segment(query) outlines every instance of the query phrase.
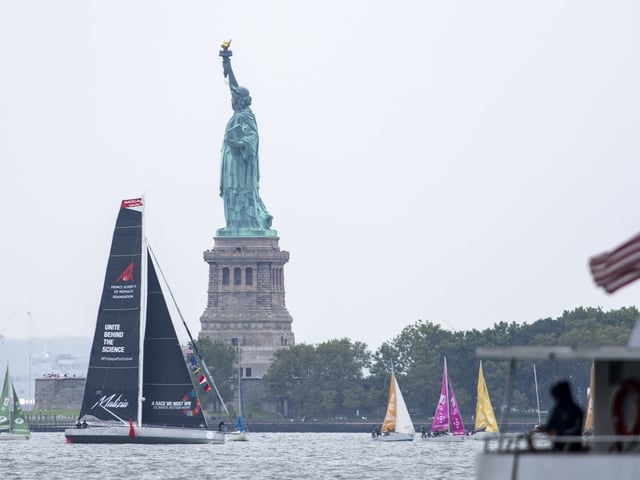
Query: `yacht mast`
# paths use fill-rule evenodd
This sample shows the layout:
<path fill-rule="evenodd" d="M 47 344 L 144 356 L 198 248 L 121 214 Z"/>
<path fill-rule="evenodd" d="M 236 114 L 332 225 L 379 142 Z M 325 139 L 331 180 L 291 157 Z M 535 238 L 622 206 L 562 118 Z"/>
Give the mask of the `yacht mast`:
<path fill-rule="evenodd" d="M 534 381 L 535 385 L 536 397 L 537 407 L 538 425 L 540 425 L 541 424 L 540 407 L 537 377 L 535 364 L 533 364 Z"/>
<path fill-rule="evenodd" d="M 447 431 L 451 433 L 451 428 L 450 407 L 450 399 L 449 386 L 447 366 L 446 359 L 446 355 L 444 358 L 445 387 L 446 396 L 447 418 Z"/>
<path fill-rule="evenodd" d="M 138 426 L 142 426 L 143 394 L 144 351 L 144 340 L 146 324 L 147 304 L 147 296 L 148 280 L 147 276 L 148 268 L 148 258 L 145 225 L 145 201 L 143 196 L 141 202 L 141 231 L 140 248 L 141 262 L 140 295 L 140 313 L 139 332 L 139 364 L 138 375 L 137 422 Z"/>

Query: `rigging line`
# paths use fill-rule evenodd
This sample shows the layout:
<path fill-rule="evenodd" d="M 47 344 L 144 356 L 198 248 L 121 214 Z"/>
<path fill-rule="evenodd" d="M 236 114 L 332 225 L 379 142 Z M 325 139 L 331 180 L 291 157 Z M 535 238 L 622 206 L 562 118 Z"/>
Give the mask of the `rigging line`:
<path fill-rule="evenodd" d="M 127 422 L 116 414 L 104 406 L 100 404 L 99 407 L 106 411 L 106 412 L 114 417 L 124 424 L 126 425 L 129 422 Z"/>
<path fill-rule="evenodd" d="M 213 386 L 217 396 L 225 411 L 230 418 L 230 414 L 214 380 L 210 373 L 207 366 L 199 352 L 196 344 L 174 296 L 171 288 L 157 259 L 148 239 L 145 238 L 145 243 L 154 263 L 157 267 L 163 281 L 166 286 L 172 301 L 181 320 L 185 328 L 191 343 L 191 345 L 204 369 L 207 379 Z"/>

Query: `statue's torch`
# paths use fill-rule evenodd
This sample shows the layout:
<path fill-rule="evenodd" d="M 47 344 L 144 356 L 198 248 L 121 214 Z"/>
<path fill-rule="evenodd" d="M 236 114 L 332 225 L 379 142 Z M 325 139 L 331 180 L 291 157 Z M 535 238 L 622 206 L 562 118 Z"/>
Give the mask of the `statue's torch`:
<path fill-rule="evenodd" d="M 232 56 L 232 52 L 229 48 L 231 43 L 231 40 L 221 42 L 222 50 L 220 50 L 219 55 L 223 60 L 223 72 L 225 79 L 228 75 L 228 66 L 230 66 L 230 57 Z"/>

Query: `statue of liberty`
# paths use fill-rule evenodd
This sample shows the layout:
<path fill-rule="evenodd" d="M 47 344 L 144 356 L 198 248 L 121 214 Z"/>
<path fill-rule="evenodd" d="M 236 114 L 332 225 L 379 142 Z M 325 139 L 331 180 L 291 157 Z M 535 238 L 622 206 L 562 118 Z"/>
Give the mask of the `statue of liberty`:
<path fill-rule="evenodd" d="M 258 153 L 259 141 L 256 119 L 250 107 L 252 100 L 248 89 L 239 85 L 231 67 L 231 59 L 230 42 L 223 42 L 220 54 L 222 58 L 224 78 L 228 78 L 231 95 L 233 114 L 226 127 L 221 155 L 220 194 L 223 200 L 226 228 L 216 230 L 219 236 L 276 236 L 276 231 L 271 229 L 272 218 L 259 196 L 259 157 Z"/>

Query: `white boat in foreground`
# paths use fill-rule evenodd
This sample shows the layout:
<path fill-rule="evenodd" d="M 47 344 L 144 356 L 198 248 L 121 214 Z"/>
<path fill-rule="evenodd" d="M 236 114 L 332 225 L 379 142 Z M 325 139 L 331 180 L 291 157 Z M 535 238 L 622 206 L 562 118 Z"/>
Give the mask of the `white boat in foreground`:
<path fill-rule="evenodd" d="M 593 434 L 589 436 L 555 437 L 554 441 L 578 442 L 582 444 L 582 451 L 553 451 L 549 437 L 541 434 L 525 435 L 507 438 L 501 437 L 487 441 L 483 452 L 478 456 L 476 464 L 476 479 L 481 480 L 541 480 L 565 480 L 570 477 L 582 480 L 600 480 L 610 478 L 617 480 L 638 480 L 640 471 L 640 348 L 628 346 L 624 347 L 581 348 L 577 347 L 516 347 L 497 349 L 477 349 L 478 357 L 507 360 L 512 362 L 537 360 L 592 360 L 594 368 L 593 413 Z"/>
<path fill-rule="evenodd" d="M 516 361 L 541 359 L 558 361 L 591 360 L 593 374 L 590 379 L 586 426 L 594 428 L 585 435 L 554 437 L 554 441 L 579 443 L 581 448 L 574 452 L 570 449 L 552 450 L 553 444 L 549 441 L 541 445 L 535 435 L 525 435 L 509 441 L 500 440 L 488 442 L 476 462 L 476 479 L 481 480 L 563 480 L 575 478 L 581 480 L 600 480 L 610 478 L 617 480 L 637 480 L 640 476 L 640 319 L 637 319 L 626 347 L 514 347 L 499 349 L 478 348 L 476 352 L 479 357 L 507 360 L 511 361 L 511 376 L 507 390 L 510 398 Z M 596 284 L 610 294 L 640 278 L 639 258 L 640 234 L 612 250 L 592 257 L 588 263 Z"/>
<path fill-rule="evenodd" d="M 591 480 L 613 479 L 618 480 L 637 480 L 640 476 L 640 319 L 638 319 L 626 347 L 517 347 L 494 349 L 478 348 L 477 353 L 480 358 L 502 359 L 511 361 L 511 376 L 507 394 L 510 399 L 516 362 L 540 359 L 558 361 L 589 360 L 593 362 L 587 421 L 594 427 L 590 435 L 555 437 L 553 441 L 581 443 L 578 451 L 552 450 L 553 444 L 547 439 L 541 444 L 537 435 L 525 435 L 508 441 L 500 439 L 486 443 L 484 452 L 479 455 L 476 465 L 476 479 L 481 480 L 564 480 L 568 479 Z M 640 234 L 614 249 L 591 258 L 590 269 L 596 284 L 611 293 L 640 278 L 638 255 L 640 244 Z"/>
<path fill-rule="evenodd" d="M 224 443 L 224 434 L 209 429 L 195 385 L 199 384 L 210 390 L 208 381 L 202 373 L 206 368 L 194 351 L 196 347 L 183 319 L 183 324 L 190 338 L 192 351 L 186 350 L 180 345 L 170 311 L 165 300 L 166 281 L 161 283 L 162 273 L 144 235 L 143 222 L 143 200 L 140 198 L 122 201 L 117 219 L 107 266 L 78 423 L 75 428 L 65 429 L 66 443 L 96 443 L 197 444 Z"/>

